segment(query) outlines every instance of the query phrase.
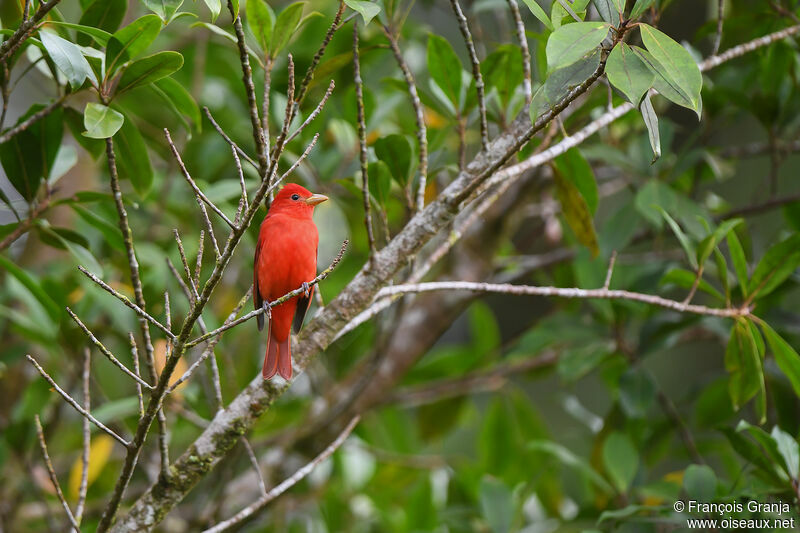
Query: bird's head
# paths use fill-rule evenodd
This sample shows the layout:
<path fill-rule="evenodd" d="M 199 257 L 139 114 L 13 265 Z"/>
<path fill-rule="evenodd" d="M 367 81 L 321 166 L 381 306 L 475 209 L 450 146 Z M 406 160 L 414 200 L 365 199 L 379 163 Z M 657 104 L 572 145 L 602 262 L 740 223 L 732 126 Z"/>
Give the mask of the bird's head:
<path fill-rule="evenodd" d="M 315 206 L 327 200 L 329 197 L 319 194 L 313 194 L 305 188 L 297 184 L 290 183 L 284 186 L 277 194 L 270 209 L 271 212 L 279 212 L 304 217 L 309 217 L 313 214 L 313 210 Z"/>

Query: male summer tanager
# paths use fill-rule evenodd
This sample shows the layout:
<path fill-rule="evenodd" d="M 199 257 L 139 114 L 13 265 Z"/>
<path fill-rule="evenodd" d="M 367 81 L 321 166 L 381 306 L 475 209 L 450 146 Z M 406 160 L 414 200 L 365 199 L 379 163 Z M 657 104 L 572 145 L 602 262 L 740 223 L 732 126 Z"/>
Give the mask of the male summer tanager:
<path fill-rule="evenodd" d="M 262 371 L 263 379 L 269 379 L 277 373 L 286 380 L 292 377 L 291 344 L 290 334 L 293 320 L 296 333 L 301 327 L 313 293 L 313 287 L 307 286 L 316 276 L 318 239 L 318 230 L 312 218 L 315 205 L 328 200 L 326 196 L 312 193 L 298 184 L 287 184 L 277 194 L 261 226 L 255 253 L 253 296 L 255 308 L 267 308 L 269 303 L 298 288 L 305 287 L 305 293 L 290 299 L 272 308 L 267 339 L 266 353 Z M 264 323 L 264 314 L 257 316 L 258 330 L 262 330 Z"/>

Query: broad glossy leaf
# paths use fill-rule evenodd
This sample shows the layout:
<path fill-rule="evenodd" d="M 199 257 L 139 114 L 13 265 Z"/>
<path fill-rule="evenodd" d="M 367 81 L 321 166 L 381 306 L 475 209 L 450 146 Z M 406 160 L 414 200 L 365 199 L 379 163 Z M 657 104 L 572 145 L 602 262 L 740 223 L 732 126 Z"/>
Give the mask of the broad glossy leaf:
<path fill-rule="evenodd" d="M 275 58 L 280 51 L 286 46 L 296 31 L 301 20 L 305 2 L 296 2 L 287 6 L 278 14 L 273 31 L 271 43 L 269 48 L 271 56 Z"/>
<path fill-rule="evenodd" d="M 597 487 L 601 489 L 607 494 L 613 494 L 613 489 L 603 477 L 595 471 L 590 464 L 583 459 L 577 456 L 566 448 L 554 442 L 543 440 L 535 440 L 528 443 L 528 448 L 534 451 L 543 452 L 557 459 L 560 463 L 577 471 L 587 478 Z"/>
<path fill-rule="evenodd" d="M 111 37 L 111 33 L 98 28 L 60 21 L 48 21 L 48 25 L 53 26 L 66 28 L 75 30 L 80 33 L 87 35 L 93 38 L 96 43 L 105 47 Z"/>
<path fill-rule="evenodd" d="M 606 472 L 619 492 L 626 493 L 631 485 L 638 469 L 639 455 L 637 450 L 627 435 L 617 432 L 612 432 L 606 439 L 603 445 L 602 454 Z"/>
<path fill-rule="evenodd" d="M 768 344 L 779 367 L 789 380 L 796 394 L 800 397 L 800 357 L 793 347 L 781 337 L 765 322 L 761 321 L 760 325 Z"/>
<path fill-rule="evenodd" d="M 370 193 L 381 206 L 385 205 L 388 198 L 391 187 L 392 174 L 388 166 L 382 161 L 377 161 L 369 164 L 368 171 L 368 175 L 369 179 L 368 184 Z"/>
<path fill-rule="evenodd" d="M 374 145 L 375 153 L 379 160 L 386 164 L 395 180 L 402 185 L 406 184 L 410 176 L 412 165 L 412 148 L 408 138 L 400 134 L 391 134 L 376 141 Z"/>
<path fill-rule="evenodd" d="M 541 113 L 553 107 L 575 87 L 581 84 L 597 70 L 600 62 L 600 51 L 595 50 L 569 66 L 556 70 L 549 75 L 542 86 L 538 88 L 533 96 L 529 111 L 532 122 L 534 124 Z"/>
<path fill-rule="evenodd" d="M 18 280 L 39 302 L 53 320 L 57 321 L 61 311 L 56 303 L 42 287 L 40 282 L 31 274 L 21 268 L 13 261 L 0 254 L 0 267 Z"/>
<path fill-rule="evenodd" d="M 726 239 L 734 268 L 743 296 L 746 298 L 748 294 L 748 269 L 745 255 L 739 240 L 735 232 L 729 232 Z"/>
<path fill-rule="evenodd" d="M 667 223 L 683 248 L 692 267 L 696 270 L 698 266 L 696 259 L 696 255 L 693 244 L 687 235 L 683 231 L 676 221 L 669 214 L 666 210 L 659 205 L 652 205 L 652 207 L 658 211 Z"/>
<path fill-rule="evenodd" d="M 124 252 L 125 250 L 121 232 L 117 225 L 103 218 L 95 212 L 87 209 L 77 204 L 71 204 L 70 207 L 85 221 L 96 229 L 103 235 L 104 239 L 110 246 L 119 251 Z"/>
<path fill-rule="evenodd" d="M 430 75 L 432 79 L 444 93 L 457 110 L 459 106 L 462 83 L 462 69 L 460 61 L 448 40 L 434 34 L 429 34 L 427 45 L 427 62 Z"/>
<path fill-rule="evenodd" d="M 554 27 L 550 19 L 542 7 L 538 4 L 537 0 L 523 0 L 528 7 L 531 12 L 539 21 L 543 23 L 546 28 L 552 31 Z"/>
<path fill-rule="evenodd" d="M 79 21 L 80 25 L 97 28 L 110 33 L 115 32 L 124 19 L 128 4 L 127 0 L 94 0 L 84 11 Z M 79 35 L 76 43 L 84 46 L 90 44 L 90 38 L 85 35 Z"/>
<path fill-rule="evenodd" d="M 183 3 L 183 0 L 142 0 L 143 3 L 152 11 L 162 19 L 165 23 L 171 19 Z M 238 1 L 234 3 L 238 5 Z"/>
<path fill-rule="evenodd" d="M 655 2 L 655 0 L 637 0 L 630 14 L 631 19 L 635 18 L 639 16 Z"/>
<path fill-rule="evenodd" d="M 481 62 L 482 75 L 488 90 L 496 89 L 503 106 L 507 106 L 515 91 L 523 80 L 522 61 L 522 54 L 520 48 L 514 45 L 501 45 Z"/>
<path fill-rule="evenodd" d="M 800 232 L 769 248 L 757 265 L 749 282 L 748 289 L 751 298 L 757 297 L 761 298 L 774 290 L 794 272 L 800 264 Z"/>
<path fill-rule="evenodd" d="M 571 182 L 578 190 L 585 201 L 590 212 L 593 216 L 597 208 L 598 202 L 598 193 L 596 180 L 592 168 L 577 148 L 572 148 L 554 160 L 554 162 L 563 176 Z"/>
<path fill-rule="evenodd" d="M 108 44 L 106 54 L 106 69 L 110 76 L 124 63 L 135 58 L 147 49 L 159 34 L 162 24 L 158 16 L 152 14 L 141 17 L 114 33 Z"/>
<path fill-rule="evenodd" d="M 652 164 L 661 156 L 661 147 L 660 134 L 657 115 L 652 105 L 649 93 L 645 93 L 643 100 L 639 108 L 648 132 L 648 137 L 653 154 Z"/>
<path fill-rule="evenodd" d="M 684 489 L 687 495 L 694 500 L 706 502 L 713 501 L 716 495 L 717 478 L 712 469 L 706 465 L 700 465 L 692 464 L 684 471 L 683 483 Z"/>
<path fill-rule="evenodd" d="M 53 169 L 63 136 L 63 108 L 57 108 L 45 117 L 41 119 L 0 146 L 0 161 L 8 179 L 20 195 L 29 202 L 35 198 L 43 179 L 49 179 Z M 17 121 L 20 123 L 46 106 L 40 104 L 35 104 Z"/>
<path fill-rule="evenodd" d="M 120 113 L 105 105 L 94 103 L 87 103 L 84 113 L 84 126 L 86 130 L 83 134 L 87 137 L 97 139 L 104 139 L 112 136 L 122 127 L 124 120 L 124 116 Z"/>
<path fill-rule="evenodd" d="M 81 237 L 83 236 L 71 234 L 62 228 L 55 228 L 44 225 L 39 225 L 40 235 L 49 235 L 71 254 L 76 264 L 82 266 L 94 273 L 101 275 L 103 271 L 102 266 L 85 245 L 85 239 L 83 239 L 83 243 L 73 237 Z"/>
<path fill-rule="evenodd" d="M 379 5 L 370 1 L 358 0 L 344 0 L 345 4 L 352 9 L 357 12 L 362 16 L 365 27 L 381 10 Z"/>
<path fill-rule="evenodd" d="M 514 511 L 514 507 L 512 493 L 508 486 L 498 479 L 488 476 L 484 476 L 480 483 L 479 496 L 481 512 L 486 519 L 493 533 L 507 533 L 511 528 Z"/>
<path fill-rule="evenodd" d="M 705 239 L 698 248 L 697 252 L 699 265 L 703 265 L 716 247 L 731 231 L 731 230 L 744 221 L 740 218 L 733 218 L 722 222 L 707 239 Z"/>
<path fill-rule="evenodd" d="M 734 406 L 737 410 L 752 397 L 759 393 L 764 393 L 764 380 L 763 369 L 756 345 L 749 328 L 744 322 L 737 321 L 732 330 L 725 355 L 725 366 L 729 374 L 729 393 Z"/>
<path fill-rule="evenodd" d="M 550 35 L 546 47 L 548 69 L 552 70 L 569 65 L 577 61 L 594 49 L 602 42 L 608 33 L 610 25 L 604 22 L 579 22 L 562 26 Z"/>
<path fill-rule="evenodd" d="M 183 64 L 183 57 L 180 53 L 172 51 L 162 51 L 135 61 L 127 66 L 124 71 L 117 86 L 116 91 L 117 95 L 141 85 L 152 83 L 168 76 L 180 69 Z"/>
<path fill-rule="evenodd" d="M 614 0 L 592 0 L 595 6 L 602 19 L 603 20 L 614 25 L 618 24 L 620 19 L 618 14 L 614 5 Z"/>
<path fill-rule="evenodd" d="M 749 424 L 746 420 L 741 420 L 736 428 L 736 432 L 746 432 L 756 441 L 762 450 L 762 456 L 766 456 L 772 463 L 780 468 L 779 475 L 788 481 L 789 470 L 778 448 L 777 443 L 772 436 L 759 427 Z"/>
<path fill-rule="evenodd" d="M 629 102 L 638 105 L 644 95 L 653 84 L 654 74 L 642 61 L 625 42 L 620 42 L 613 49 L 608 57 L 605 71 L 611 84 L 625 95 Z"/>
<path fill-rule="evenodd" d="M 700 92 L 702 88 L 702 75 L 696 62 L 685 48 L 664 33 L 646 24 L 640 24 L 640 29 L 643 42 L 660 66 L 659 72 L 667 79 L 674 81 L 682 93 L 688 96 L 694 110 L 700 115 Z"/>
<path fill-rule="evenodd" d="M 589 2 L 589 0 L 554 0 L 552 3 L 550 16 L 552 24 L 556 30 L 560 27 L 565 20 L 570 23 L 575 20 L 582 21 L 585 17 Z"/>
<path fill-rule="evenodd" d="M 788 476 L 782 466 L 779 466 L 778 462 L 772 460 L 762 447 L 740 433 L 745 427 L 740 423 L 736 431 L 729 428 L 720 428 L 719 430 L 725 434 L 734 450 L 743 458 L 759 468 L 777 483 L 784 483 L 788 480 Z M 774 451 L 778 452 L 776 446 Z"/>
<path fill-rule="evenodd" d="M 263 51 L 269 52 L 275 23 L 275 16 L 270 6 L 263 0 L 247 0 L 245 9 L 248 26 L 256 38 Z"/>
<path fill-rule="evenodd" d="M 153 171 L 145 143 L 138 129 L 130 118 L 126 117 L 122 127 L 113 138 L 118 170 L 121 177 L 130 180 L 137 193 L 143 198 L 149 191 L 153 181 Z"/>
<path fill-rule="evenodd" d="M 164 93 L 179 112 L 187 116 L 195 123 L 195 127 L 200 131 L 202 123 L 199 106 L 185 87 L 171 77 L 167 77 L 155 82 L 154 86 Z"/>
<path fill-rule="evenodd" d="M 556 193 L 562 208 L 564 217 L 580 243 L 589 248 L 594 258 L 598 252 L 598 244 L 591 212 L 585 200 L 576 186 L 562 174 L 558 167 L 554 167 L 554 180 L 556 187 Z"/>
<path fill-rule="evenodd" d="M 221 11 L 221 0 L 205 0 L 205 3 L 211 13 L 212 22 L 215 22 Z M 237 10 L 238 12 L 238 7 Z"/>
<path fill-rule="evenodd" d="M 82 134 L 85 130 L 83 113 L 80 112 L 71 107 L 67 107 L 64 112 L 64 121 L 72 134 L 73 138 L 79 143 L 81 147 L 85 150 L 96 160 L 105 151 L 105 144 L 102 140 L 94 139 L 87 137 Z"/>
<path fill-rule="evenodd" d="M 45 48 L 48 54 L 60 71 L 65 75 L 73 90 L 78 89 L 87 78 L 96 83 L 96 77 L 89 64 L 78 46 L 64 39 L 49 31 L 40 31 L 39 33 L 42 44 Z"/>

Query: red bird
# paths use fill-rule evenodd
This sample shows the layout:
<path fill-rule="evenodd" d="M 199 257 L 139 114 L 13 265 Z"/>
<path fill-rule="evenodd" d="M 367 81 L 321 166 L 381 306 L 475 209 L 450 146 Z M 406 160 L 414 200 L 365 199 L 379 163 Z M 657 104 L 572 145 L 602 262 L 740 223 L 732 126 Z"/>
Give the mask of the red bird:
<path fill-rule="evenodd" d="M 260 228 L 254 263 L 253 299 L 256 310 L 262 307 L 268 312 L 268 303 L 302 286 L 306 292 L 272 308 L 267 340 L 267 347 L 262 373 L 264 379 L 269 379 L 277 373 L 288 381 L 292 376 L 292 366 L 290 346 L 290 336 L 293 319 L 295 332 L 301 327 L 313 293 L 313 288 L 307 284 L 316 277 L 318 238 L 318 230 L 312 218 L 315 205 L 328 200 L 326 196 L 312 193 L 298 184 L 287 184 L 277 194 Z M 258 330 L 262 330 L 264 323 L 264 314 L 257 316 Z"/>

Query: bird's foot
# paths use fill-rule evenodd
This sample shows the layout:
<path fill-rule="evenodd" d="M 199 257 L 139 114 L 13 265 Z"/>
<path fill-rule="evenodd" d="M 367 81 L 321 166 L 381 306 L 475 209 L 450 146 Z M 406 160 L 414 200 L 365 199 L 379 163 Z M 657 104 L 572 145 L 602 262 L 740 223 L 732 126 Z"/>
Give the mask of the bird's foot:
<path fill-rule="evenodd" d="M 271 322 L 271 305 L 268 301 L 264 300 L 262 303 L 262 307 L 264 311 L 264 312 L 270 320 Z"/>
<path fill-rule="evenodd" d="M 302 286 L 304 293 L 304 297 L 307 298 L 310 296 L 310 286 L 308 282 L 303 282 Z"/>

